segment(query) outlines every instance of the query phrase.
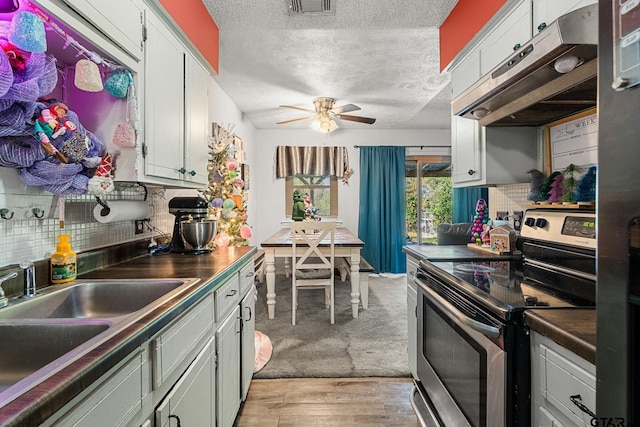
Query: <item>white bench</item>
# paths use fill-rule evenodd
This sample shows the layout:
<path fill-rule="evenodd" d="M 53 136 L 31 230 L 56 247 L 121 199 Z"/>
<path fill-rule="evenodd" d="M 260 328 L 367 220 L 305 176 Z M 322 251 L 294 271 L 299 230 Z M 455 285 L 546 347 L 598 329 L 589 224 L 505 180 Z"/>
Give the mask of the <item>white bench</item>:
<path fill-rule="evenodd" d="M 368 309 L 368 290 L 369 286 L 368 284 L 369 274 L 374 271 L 373 267 L 363 258 L 361 256 L 359 266 L 359 287 L 360 297 L 363 309 Z M 341 260 L 339 268 L 341 281 L 345 281 L 351 272 L 350 258 L 341 258 Z"/>

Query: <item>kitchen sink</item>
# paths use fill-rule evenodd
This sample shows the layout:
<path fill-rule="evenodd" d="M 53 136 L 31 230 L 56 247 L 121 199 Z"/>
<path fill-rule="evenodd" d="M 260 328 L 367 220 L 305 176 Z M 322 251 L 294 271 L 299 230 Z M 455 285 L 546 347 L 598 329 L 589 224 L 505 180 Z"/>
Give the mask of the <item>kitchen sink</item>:
<path fill-rule="evenodd" d="M 142 309 L 154 302 L 159 302 L 163 297 L 172 295 L 174 291 L 193 283 L 193 279 L 186 280 L 180 279 L 142 279 L 138 280 L 99 280 L 76 283 L 61 288 L 57 285 L 46 288 L 42 293 L 31 299 L 18 298 L 7 307 L 0 310 L 0 319 L 8 319 L 27 318 L 34 319 L 57 318 L 109 318 L 126 315 Z"/>
<path fill-rule="evenodd" d="M 111 326 L 109 322 L 95 321 L 80 323 L 58 321 L 53 323 L 35 322 L 10 322 L 0 324 L 0 341 L 4 350 L 0 352 L 0 393 L 54 361 L 63 357 L 106 330 Z"/>

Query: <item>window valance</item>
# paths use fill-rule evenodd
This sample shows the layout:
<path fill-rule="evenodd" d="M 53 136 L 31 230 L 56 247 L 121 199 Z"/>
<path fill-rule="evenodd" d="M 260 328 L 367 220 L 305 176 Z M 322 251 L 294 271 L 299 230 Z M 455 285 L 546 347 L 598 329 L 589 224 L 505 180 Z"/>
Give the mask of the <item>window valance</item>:
<path fill-rule="evenodd" d="M 342 176 L 345 171 L 349 167 L 348 156 L 346 147 L 332 147 L 300 146 L 278 146 L 276 152 L 276 178 L 284 178 L 288 176 L 300 175 L 329 176 Z"/>

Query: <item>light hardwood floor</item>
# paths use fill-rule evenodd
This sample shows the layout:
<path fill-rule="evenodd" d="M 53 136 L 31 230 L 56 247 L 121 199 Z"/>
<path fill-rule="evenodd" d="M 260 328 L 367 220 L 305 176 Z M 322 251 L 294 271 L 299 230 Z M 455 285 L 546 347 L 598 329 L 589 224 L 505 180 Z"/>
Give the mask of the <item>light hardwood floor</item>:
<path fill-rule="evenodd" d="M 409 378 L 306 378 L 302 379 L 254 379 L 251 384 L 248 395 L 235 422 L 235 427 L 254 426 L 266 427 L 313 426 L 392 426 L 396 427 L 420 425 L 408 399 L 413 384 Z"/>

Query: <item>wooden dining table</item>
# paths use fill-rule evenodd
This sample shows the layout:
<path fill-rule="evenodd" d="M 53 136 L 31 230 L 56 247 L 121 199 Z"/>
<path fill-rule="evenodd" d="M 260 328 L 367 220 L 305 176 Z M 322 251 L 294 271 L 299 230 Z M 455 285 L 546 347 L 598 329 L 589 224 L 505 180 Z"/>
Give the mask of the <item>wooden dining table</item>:
<path fill-rule="evenodd" d="M 287 266 L 292 255 L 292 241 L 290 228 L 286 227 L 281 229 L 273 235 L 260 244 L 265 251 L 264 256 L 267 290 L 267 303 L 269 319 L 273 319 L 275 315 L 276 294 L 275 287 L 275 258 L 285 258 L 285 263 Z M 351 296 L 352 313 L 354 318 L 358 318 L 358 313 L 360 298 L 360 252 L 365 243 L 345 227 L 336 227 L 334 239 L 334 249 L 336 258 L 341 257 L 349 259 L 350 268 Z M 325 243 L 321 243 L 320 248 L 324 248 L 329 249 L 329 239 Z"/>

